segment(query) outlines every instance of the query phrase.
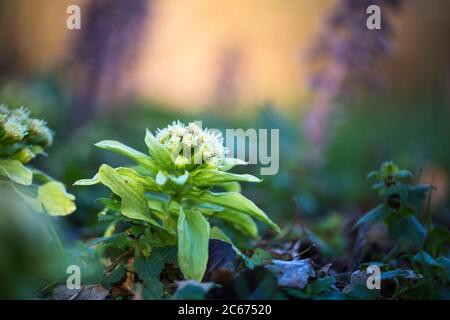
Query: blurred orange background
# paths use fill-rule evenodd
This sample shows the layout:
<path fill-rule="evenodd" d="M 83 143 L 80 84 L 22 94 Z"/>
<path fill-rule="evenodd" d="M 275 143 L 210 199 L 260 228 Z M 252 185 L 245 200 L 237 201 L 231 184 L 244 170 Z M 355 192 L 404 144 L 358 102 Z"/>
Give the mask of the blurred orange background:
<path fill-rule="evenodd" d="M 272 0 L 171 0 L 159 1 L 153 0 L 140 47 L 128 69 L 126 80 L 135 98 L 152 100 L 171 105 L 175 108 L 193 110 L 205 108 L 216 103 L 221 99 L 218 87 L 224 81 L 228 81 L 227 93 L 235 106 L 248 107 L 267 102 L 272 102 L 284 108 L 300 107 L 308 98 L 308 64 L 305 55 L 319 32 L 325 16 L 337 4 L 336 0 L 301 1 L 297 0 L 280 1 Z M 450 72 L 446 61 L 450 55 L 448 38 L 450 27 L 450 2 L 445 0 L 424 1 L 413 0 L 405 3 L 394 19 L 396 55 L 384 62 L 383 71 L 395 92 L 410 91 L 427 83 L 429 78 L 440 72 L 448 81 Z M 67 16 L 66 7 L 70 4 L 79 4 L 82 12 L 90 0 L 60 0 L 56 1 L 40 0 L 2 0 L 3 8 L 7 8 L 7 14 L 0 13 L 0 41 L 15 53 L 16 70 L 26 75 L 41 73 L 57 69 L 66 62 L 72 51 L 74 38 L 79 31 L 68 31 L 65 25 Z"/>

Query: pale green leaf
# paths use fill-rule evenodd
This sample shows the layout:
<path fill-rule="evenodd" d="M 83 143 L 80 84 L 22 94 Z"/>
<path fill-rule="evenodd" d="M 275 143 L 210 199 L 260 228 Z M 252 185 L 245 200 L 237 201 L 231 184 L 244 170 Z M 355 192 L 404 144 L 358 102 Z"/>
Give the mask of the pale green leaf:
<path fill-rule="evenodd" d="M 77 181 L 72 185 L 77 186 L 89 186 L 97 184 L 101 182 L 99 174 L 95 174 L 93 178 L 89 179 L 82 179 Z"/>
<path fill-rule="evenodd" d="M 143 153 L 125 145 L 119 142 L 111 140 L 104 140 L 95 144 L 97 147 L 115 152 L 129 158 L 133 160 L 144 167 L 148 169 L 153 173 L 156 173 L 158 169 L 155 162 L 147 155 Z"/>
<path fill-rule="evenodd" d="M 77 209 L 74 202 L 75 198 L 72 194 L 68 193 L 62 183 L 54 181 L 51 181 L 46 183 L 38 188 L 38 198 L 41 202 L 43 207 L 47 213 L 53 216 L 63 216 L 68 215 L 72 213 Z"/>
<path fill-rule="evenodd" d="M 257 183 L 263 181 L 258 178 L 254 176 L 247 174 L 236 174 L 215 170 L 207 169 L 205 170 L 198 170 L 192 178 L 194 185 L 202 187 L 207 186 L 211 186 L 224 183 L 233 182 L 255 182 Z"/>
<path fill-rule="evenodd" d="M 30 185 L 32 182 L 33 175 L 31 170 L 24 166 L 20 161 L 16 160 L 0 160 L 0 175 L 7 177 L 11 180 L 17 183 L 24 185 Z"/>
<path fill-rule="evenodd" d="M 221 219 L 231 223 L 235 228 L 254 238 L 258 237 L 258 232 L 256 224 L 251 217 L 247 215 L 237 211 L 228 209 L 224 209 L 226 210 L 220 212 L 216 212 L 212 214 L 204 213 L 206 216 Z"/>
<path fill-rule="evenodd" d="M 184 212 L 180 206 L 177 230 L 178 228 L 178 263 L 182 272 L 186 278 L 193 279 L 200 282 L 202 279 L 206 270 L 208 259 L 208 247 L 210 232 L 210 226 L 208 222 L 199 211 L 190 211 Z"/>
<path fill-rule="evenodd" d="M 236 192 L 241 193 L 242 189 L 240 183 L 238 182 L 230 182 L 226 183 L 223 183 L 216 186 L 217 187 L 222 188 L 224 191 L 229 192 Z"/>
<path fill-rule="evenodd" d="M 249 164 L 245 161 L 241 159 L 237 158 L 225 158 L 223 165 L 221 169 L 223 171 L 227 171 L 231 170 L 234 166 L 241 165 L 245 165 Z"/>
<path fill-rule="evenodd" d="M 134 175 L 132 169 L 122 168 L 114 169 L 107 165 L 101 165 L 99 172 L 100 178 L 102 183 L 111 189 L 112 192 L 121 198 L 122 202 L 121 207 L 121 213 L 128 218 L 133 219 L 146 221 L 156 226 L 161 227 L 154 219 L 152 219 L 145 195 L 146 189 L 146 185 L 141 182 L 145 182 L 145 178 L 135 173 Z"/>
<path fill-rule="evenodd" d="M 242 194 L 234 192 L 214 193 L 207 191 L 196 195 L 197 200 L 203 201 L 222 206 L 222 207 L 238 211 L 249 215 L 263 222 L 273 228 L 275 231 L 280 232 L 279 227 L 273 222 L 269 219 L 267 215 L 250 200 L 243 196 Z"/>

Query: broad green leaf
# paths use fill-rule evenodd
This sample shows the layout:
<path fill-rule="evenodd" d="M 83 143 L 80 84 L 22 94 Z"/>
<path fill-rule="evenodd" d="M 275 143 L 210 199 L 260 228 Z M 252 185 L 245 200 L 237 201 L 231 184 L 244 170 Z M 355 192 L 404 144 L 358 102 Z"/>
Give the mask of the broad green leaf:
<path fill-rule="evenodd" d="M 119 167 L 115 169 L 119 174 L 126 178 L 130 178 L 127 180 L 132 180 L 135 182 L 140 184 L 145 187 L 146 191 L 160 192 L 158 191 L 160 191 L 159 187 L 154 179 L 148 176 L 145 176 L 141 175 L 135 170 L 131 168 L 125 167 Z"/>
<path fill-rule="evenodd" d="M 387 217 L 389 213 L 389 208 L 384 204 L 382 204 L 372 209 L 361 217 L 356 223 L 354 226 L 354 229 L 362 224 L 369 222 L 378 222 L 382 221 Z"/>
<path fill-rule="evenodd" d="M 249 164 L 245 161 L 238 158 L 225 158 L 224 163 L 221 169 L 223 171 L 227 171 L 231 170 L 234 166 L 241 165 L 245 165 Z"/>
<path fill-rule="evenodd" d="M 111 191 L 122 199 L 121 213 L 128 218 L 132 219 L 141 220 L 151 223 L 153 225 L 160 227 L 160 225 L 153 219 L 152 219 L 145 195 L 146 190 L 146 186 L 143 182 L 144 177 L 132 174 L 133 169 L 128 169 L 126 175 L 124 170 L 113 169 L 113 168 L 107 165 L 101 165 L 99 172 L 100 178 L 102 183 L 111 189 Z"/>
<path fill-rule="evenodd" d="M 215 185 L 224 183 L 233 182 L 259 182 L 263 181 L 254 176 L 247 174 L 235 174 L 217 170 L 205 169 L 207 170 L 198 170 L 195 174 L 192 179 L 194 185 L 202 187 Z"/>
<path fill-rule="evenodd" d="M 77 181 L 72 185 L 77 186 L 88 186 L 97 184 L 101 182 L 99 174 L 95 174 L 93 178 L 89 179 L 81 179 Z"/>
<path fill-rule="evenodd" d="M 157 164 L 162 168 L 169 170 L 173 169 L 173 164 L 170 152 L 157 140 L 151 132 L 147 129 L 146 131 L 145 142 L 148 148 L 150 155 Z"/>
<path fill-rule="evenodd" d="M 180 207 L 178 222 L 178 263 L 182 272 L 186 278 L 193 279 L 200 282 L 203 278 L 207 266 L 208 258 L 208 247 L 210 232 L 210 226 L 208 222 L 199 211 L 188 211 L 186 212 Z"/>
<path fill-rule="evenodd" d="M 7 177 L 11 180 L 19 184 L 26 185 L 31 185 L 33 176 L 32 171 L 23 165 L 20 161 L 16 160 L 0 160 L 0 175 Z"/>
<path fill-rule="evenodd" d="M 123 278 L 124 278 L 126 274 L 126 270 L 124 266 L 122 265 L 120 265 L 120 266 L 110 273 L 106 275 L 105 276 L 101 284 L 107 288 L 113 285 L 114 284 L 121 282 Z"/>
<path fill-rule="evenodd" d="M 50 181 L 39 187 L 38 192 L 38 198 L 41 202 L 43 207 L 47 213 L 53 216 L 64 216 L 72 213 L 77 209 L 74 202 L 75 198 L 72 194 L 67 193 L 66 189 L 62 183 L 54 181 Z"/>
<path fill-rule="evenodd" d="M 142 281 L 153 279 L 159 279 L 160 275 L 163 270 L 166 263 L 176 263 L 176 247 L 170 246 L 166 246 L 164 247 L 157 247 L 153 248 L 149 257 L 136 257 L 134 263 L 134 268 L 139 277 Z"/>
<path fill-rule="evenodd" d="M 125 145 L 119 142 L 111 140 L 104 140 L 95 144 L 97 147 L 115 152 L 129 158 L 133 160 L 144 167 L 148 169 L 153 173 L 155 173 L 158 171 L 156 163 L 147 155 L 143 153 Z"/>
<path fill-rule="evenodd" d="M 234 210 L 226 209 L 223 211 L 210 214 L 205 213 L 208 217 L 212 217 L 224 220 L 231 223 L 235 228 L 240 230 L 246 234 L 254 238 L 258 237 L 258 232 L 256 224 L 249 216 L 240 212 Z"/>
<path fill-rule="evenodd" d="M 242 194 L 234 192 L 214 193 L 207 191 L 196 195 L 197 200 L 203 201 L 222 206 L 222 207 L 238 211 L 249 215 L 263 222 L 273 228 L 275 231 L 280 232 L 279 227 L 267 217 L 267 215 L 250 200 L 243 196 Z"/>

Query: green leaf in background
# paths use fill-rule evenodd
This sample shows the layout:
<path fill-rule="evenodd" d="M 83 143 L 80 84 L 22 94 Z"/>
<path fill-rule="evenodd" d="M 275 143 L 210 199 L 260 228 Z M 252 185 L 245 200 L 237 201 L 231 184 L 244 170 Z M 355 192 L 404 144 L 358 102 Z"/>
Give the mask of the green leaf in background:
<path fill-rule="evenodd" d="M 195 174 L 192 179 L 194 185 L 202 187 L 207 186 L 211 186 L 223 183 L 234 182 L 251 182 L 258 183 L 262 181 L 258 178 L 254 176 L 247 174 L 235 174 L 217 170 L 205 169 L 207 170 L 198 170 Z"/>
<path fill-rule="evenodd" d="M 201 286 L 201 284 L 191 283 L 186 285 L 180 289 L 178 289 L 173 297 L 174 300 L 201 300 L 205 299 L 205 291 Z"/>
<path fill-rule="evenodd" d="M 42 205 L 47 213 L 53 216 L 63 216 L 68 215 L 72 213 L 77 209 L 74 202 L 75 198 L 72 194 L 67 193 L 65 188 L 63 184 L 55 181 L 51 181 L 46 183 L 38 188 L 38 199 L 41 201 Z"/>
<path fill-rule="evenodd" d="M 276 293 L 278 287 L 277 284 L 277 279 L 275 275 L 264 267 L 258 266 L 253 269 L 247 269 L 240 273 L 238 277 L 234 280 L 235 288 L 238 299 L 247 300 L 263 300 L 272 299 Z"/>
<path fill-rule="evenodd" d="M 450 243 L 450 232 L 447 228 L 441 227 L 434 227 L 432 231 L 430 239 L 431 238 L 432 239 L 431 246 L 431 253 L 435 256 L 439 255 L 440 252 L 442 248 L 444 248 L 446 244 Z"/>
<path fill-rule="evenodd" d="M 100 179 L 102 183 L 111 189 L 111 191 L 122 199 L 121 213 L 125 216 L 131 219 L 142 220 L 156 226 L 161 227 L 154 219 L 152 219 L 145 195 L 146 190 L 146 186 L 143 182 L 144 177 L 132 174 L 133 169 L 129 169 L 126 173 L 123 169 L 120 173 L 115 169 L 107 165 L 102 165 L 99 170 Z M 138 181 L 135 180 L 136 177 Z"/>
<path fill-rule="evenodd" d="M 102 285 L 107 288 L 111 287 L 113 285 L 122 281 L 126 274 L 126 270 L 124 266 L 120 264 L 120 266 L 110 273 L 106 275 L 102 281 Z"/>
<path fill-rule="evenodd" d="M 0 175 L 8 178 L 17 183 L 24 185 L 31 185 L 33 176 L 32 171 L 23 165 L 20 161 L 16 160 L 0 160 Z"/>
<path fill-rule="evenodd" d="M 134 268 L 140 279 L 144 281 L 151 279 L 159 279 L 164 267 L 166 263 L 176 263 L 176 247 L 170 246 L 166 246 L 164 247 L 154 247 L 149 257 L 136 257 L 134 264 Z"/>
<path fill-rule="evenodd" d="M 149 153 L 152 158 L 160 167 L 168 170 L 172 170 L 172 160 L 170 152 L 165 148 L 159 142 L 151 132 L 148 128 L 146 131 L 145 142 L 148 148 Z"/>
<path fill-rule="evenodd" d="M 391 234 L 409 241 L 413 243 L 418 247 L 422 247 L 423 245 L 426 234 L 426 230 L 424 228 L 416 218 L 415 216 L 411 215 L 405 216 L 391 216 L 387 222 L 389 231 Z"/>
<path fill-rule="evenodd" d="M 164 285 L 157 279 L 146 279 L 143 283 L 143 288 L 142 295 L 143 299 L 148 300 L 156 300 L 161 299 L 164 293 Z"/>
<path fill-rule="evenodd" d="M 253 202 L 242 195 L 242 194 L 234 192 L 218 193 L 213 193 L 208 191 L 199 194 L 196 197 L 198 200 L 203 201 L 210 203 L 219 205 L 223 207 L 238 211 L 249 215 L 265 223 L 274 229 L 275 231 L 280 232 L 280 228 L 276 224 L 270 220 L 264 212 L 256 206 Z"/>
<path fill-rule="evenodd" d="M 129 158 L 133 160 L 144 167 L 148 169 L 153 173 L 157 173 L 157 167 L 154 161 L 147 155 L 143 153 L 125 145 L 119 142 L 111 140 L 104 140 L 95 144 L 97 147 L 115 152 Z"/>
<path fill-rule="evenodd" d="M 431 255 L 426 252 L 422 251 L 424 252 L 420 252 L 415 255 L 414 254 L 413 261 L 415 261 L 417 263 L 421 263 L 429 266 L 436 267 L 441 267 L 441 266 Z"/>
<path fill-rule="evenodd" d="M 348 291 L 344 292 L 344 294 L 348 299 L 355 300 L 374 300 L 378 298 L 379 294 L 379 290 L 369 290 L 365 284 L 361 284 L 360 283 L 353 285 Z"/>
<path fill-rule="evenodd" d="M 372 209 L 362 216 L 356 223 L 354 227 L 356 228 L 362 224 L 369 222 L 380 222 L 384 220 L 388 216 L 390 211 L 388 207 L 384 204 L 382 204 Z"/>
<path fill-rule="evenodd" d="M 202 279 L 206 270 L 208 259 L 208 245 L 210 233 L 210 226 L 208 222 L 199 211 L 188 211 L 186 212 L 180 207 L 178 222 L 178 262 L 181 270 L 186 278 L 193 279 L 200 282 Z"/>

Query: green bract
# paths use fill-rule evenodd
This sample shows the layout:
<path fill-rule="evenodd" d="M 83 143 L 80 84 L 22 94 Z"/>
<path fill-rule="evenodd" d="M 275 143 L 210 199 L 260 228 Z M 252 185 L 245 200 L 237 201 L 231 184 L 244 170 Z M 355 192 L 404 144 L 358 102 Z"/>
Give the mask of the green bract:
<path fill-rule="evenodd" d="M 238 182 L 260 182 L 261 180 L 249 174 L 235 174 L 226 172 L 235 165 L 245 164 L 242 160 L 226 158 L 226 153 L 221 136 L 202 129 L 193 122 L 186 126 L 179 122 L 174 122 L 166 128 L 159 130 L 155 137 L 148 129 L 144 140 L 148 148 L 148 155 L 115 141 L 105 140 L 96 144 L 97 147 L 115 152 L 134 160 L 138 166 L 113 168 L 105 164 L 101 166 L 98 173 L 91 179 L 78 180 L 74 185 L 91 185 L 100 183 L 108 187 L 114 194 L 113 199 L 120 202 L 119 213 L 136 224 L 144 224 L 152 230 L 149 242 L 156 243 L 155 237 L 164 238 L 169 242 L 173 239 L 178 245 L 178 263 L 185 277 L 200 281 L 203 277 L 208 259 L 208 243 L 210 236 L 210 218 L 221 219 L 239 231 L 253 238 L 258 237 L 257 228 L 254 219 L 259 220 L 279 232 L 278 226 L 269 219 L 266 214 L 251 201 L 239 193 Z M 212 192 L 212 187 L 222 189 L 224 192 Z"/>
<path fill-rule="evenodd" d="M 51 215 L 67 215 L 75 211 L 74 196 L 67 193 L 63 185 L 43 173 L 36 170 L 28 166 L 28 163 L 38 155 L 45 154 L 44 149 L 52 144 L 53 140 L 53 133 L 47 126 L 45 121 L 30 117 L 29 111 L 23 107 L 16 109 L 10 109 L 5 105 L 0 105 L 0 182 L 5 181 L 12 184 L 14 188 L 25 200 L 30 205 L 38 212 L 45 212 Z"/>

